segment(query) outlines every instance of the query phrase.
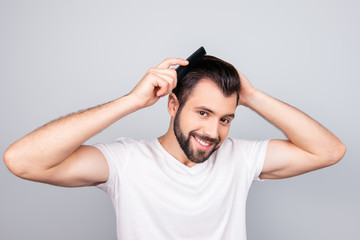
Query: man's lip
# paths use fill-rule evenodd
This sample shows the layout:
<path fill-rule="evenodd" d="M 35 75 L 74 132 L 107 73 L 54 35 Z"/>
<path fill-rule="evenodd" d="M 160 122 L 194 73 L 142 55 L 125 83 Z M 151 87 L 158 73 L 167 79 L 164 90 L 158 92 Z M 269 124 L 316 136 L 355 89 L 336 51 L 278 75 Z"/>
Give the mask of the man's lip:
<path fill-rule="evenodd" d="M 193 138 L 196 143 L 201 150 L 207 150 L 211 148 L 214 144 L 215 143 L 203 140 L 202 139 L 201 137 L 194 135 L 192 135 Z M 207 143 L 209 143 L 209 145 L 207 146 L 202 145 L 196 138 L 198 138 Z"/>

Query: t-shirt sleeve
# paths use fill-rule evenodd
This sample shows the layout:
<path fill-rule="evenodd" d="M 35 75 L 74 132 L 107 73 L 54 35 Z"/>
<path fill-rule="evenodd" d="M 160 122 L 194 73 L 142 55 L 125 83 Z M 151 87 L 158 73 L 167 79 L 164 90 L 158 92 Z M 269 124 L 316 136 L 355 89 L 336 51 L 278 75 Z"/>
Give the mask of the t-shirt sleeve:
<path fill-rule="evenodd" d="M 267 148 L 269 140 L 254 141 L 254 140 L 231 139 L 234 144 L 233 149 L 234 158 L 238 159 L 240 156 L 240 168 L 243 173 L 247 175 L 247 179 L 250 181 L 263 181 L 259 177 L 263 169 L 265 158 Z"/>
<path fill-rule="evenodd" d="M 252 156 L 252 160 L 253 158 L 255 163 L 254 165 L 255 169 L 253 181 L 264 181 L 258 177 L 260 176 L 260 175 L 263 169 L 265 158 L 266 153 L 269 140 L 264 140 L 266 141 L 254 141 L 253 143 L 253 147 L 251 152 Z"/>
<path fill-rule="evenodd" d="M 125 145 L 120 139 L 110 144 L 98 143 L 93 146 L 97 148 L 102 152 L 106 159 L 108 164 L 109 170 L 109 175 L 108 179 L 105 183 L 95 186 L 113 196 L 116 194 L 116 190 L 119 183 L 122 175 L 126 168 L 128 160 L 127 153 Z"/>

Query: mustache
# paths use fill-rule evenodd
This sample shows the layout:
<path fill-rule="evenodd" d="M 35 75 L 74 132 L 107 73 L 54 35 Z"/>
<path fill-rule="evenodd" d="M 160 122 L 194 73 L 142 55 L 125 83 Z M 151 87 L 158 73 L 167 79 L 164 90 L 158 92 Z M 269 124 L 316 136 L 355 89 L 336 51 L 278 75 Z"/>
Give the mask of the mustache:
<path fill-rule="evenodd" d="M 189 136 L 194 135 L 192 136 L 197 136 L 197 137 L 213 144 L 217 144 L 221 141 L 220 137 L 216 138 L 212 138 L 206 135 L 197 133 L 195 131 L 191 131 L 189 134 Z"/>

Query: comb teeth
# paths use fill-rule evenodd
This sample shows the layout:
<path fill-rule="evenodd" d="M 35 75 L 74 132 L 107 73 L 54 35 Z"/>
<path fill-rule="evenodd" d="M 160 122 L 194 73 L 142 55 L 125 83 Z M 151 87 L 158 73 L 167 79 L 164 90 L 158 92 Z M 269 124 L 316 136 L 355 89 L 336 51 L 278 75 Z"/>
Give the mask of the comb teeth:
<path fill-rule="evenodd" d="M 191 67 L 195 65 L 205 56 L 206 52 L 204 48 L 202 46 L 197 50 L 190 56 L 185 60 L 188 60 L 189 62 L 190 63 L 186 66 L 180 66 L 176 68 L 177 74 L 177 78 L 179 82 L 189 71 Z"/>

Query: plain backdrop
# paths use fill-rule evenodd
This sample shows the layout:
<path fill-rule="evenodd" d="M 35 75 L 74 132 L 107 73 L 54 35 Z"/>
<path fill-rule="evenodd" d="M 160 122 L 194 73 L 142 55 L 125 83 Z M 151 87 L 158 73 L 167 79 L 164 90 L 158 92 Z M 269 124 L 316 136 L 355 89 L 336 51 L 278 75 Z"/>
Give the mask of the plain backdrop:
<path fill-rule="evenodd" d="M 292 1 L 280 0 L 234 1 L 218 0 L 148 1 L 144 0 L 118 1 L 69 0 L 61 1 L 46 0 L 40 1 L 0 0 L 0 151 L 2 155 L 10 144 L 34 129 L 58 117 L 110 101 L 128 93 L 137 83 L 148 69 L 168 57 L 186 57 L 202 45 L 209 53 L 230 62 L 247 76 L 255 87 L 304 111 L 337 135 L 347 146 L 347 154 L 341 162 L 331 167 L 289 179 L 271 180 L 253 184 L 247 203 L 247 232 L 249 240 L 272 239 L 280 240 L 359 239 L 360 192 L 358 174 L 360 166 L 360 152 L 357 138 L 359 121 L 360 44 L 360 0 L 306 0 Z M 12 175 L 1 160 L 0 165 L 0 239 L 53 239 L 116 239 L 115 215 L 111 201 L 105 193 L 93 187 L 69 189 L 26 181 Z M 86 143 L 109 142 L 123 136 L 139 139 L 149 139 L 160 136 L 167 130 L 170 118 L 166 108 L 167 97 L 155 105 L 126 117 L 93 138 Z M 230 136 L 239 138 L 254 139 L 285 138 L 279 130 L 248 109 L 239 108 L 232 124 Z"/>

